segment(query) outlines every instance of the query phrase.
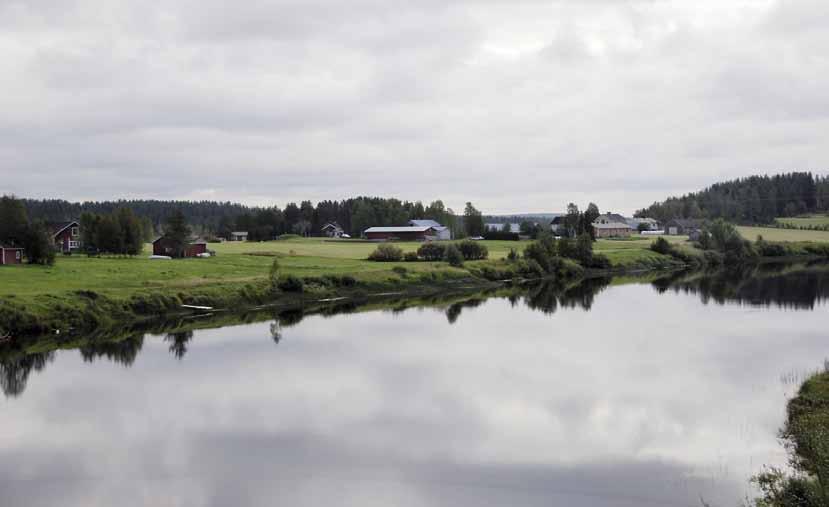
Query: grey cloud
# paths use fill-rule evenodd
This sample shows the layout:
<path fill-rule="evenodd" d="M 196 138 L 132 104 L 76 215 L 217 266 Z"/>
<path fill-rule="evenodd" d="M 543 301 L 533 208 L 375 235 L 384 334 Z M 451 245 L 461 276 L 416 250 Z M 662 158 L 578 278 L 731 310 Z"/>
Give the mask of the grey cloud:
<path fill-rule="evenodd" d="M 826 129 L 829 107 L 822 92 L 828 83 L 823 51 L 829 40 L 820 29 L 828 8 L 813 0 L 748 5 L 738 2 L 437 2 L 255 2 L 230 9 L 225 2 L 41 2 L 0 5 L 0 80 L 6 92 L 0 99 L 0 175 L 17 174 L 1 191 L 36 197 L 94 198 L 211 196 L 260 204 L 374 193 L 412 199 L 442 198 L 457 209 L 469 199 L 486 211 L 554 211 L 570 200 L 595 200 L 604 208 L 628 211 L 671 193 L 684 193 L 720 179 L 769 170 L 803 169 L 801 163 L 824 164 L 826 144 L 811 134 Z M 763 133 L 757 140 L 743 135 L 751 130 Z M 252 188 L 242 178 L 258 180 Z M 89 180 L 76 186 L 79 174 Z M 226 177 L 230 166 L 238 178 Z M 125 189 L 124 178 L 136 183 Z"/>

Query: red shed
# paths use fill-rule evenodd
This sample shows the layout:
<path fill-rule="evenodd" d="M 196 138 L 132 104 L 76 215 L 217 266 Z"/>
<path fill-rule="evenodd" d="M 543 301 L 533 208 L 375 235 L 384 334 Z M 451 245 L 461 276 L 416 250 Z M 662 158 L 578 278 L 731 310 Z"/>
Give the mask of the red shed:
<path fill-rule="evenodd" d="M 168 256 L 173 256 L 175 249 L 175 243 L 170 238 L 163 236 L 156 239 L 153 243 L 153 255 Z M 182 257 L 194 257 L 207 252 L 207 243 L 202 240 L 194 239 L 185 248 Z"/>
<path fill-rule="evenodd" d="M 24 249 L 15 247 L 8 247 L 0 245 L 0 265 L 22 264 L 23 250 Z"/>
<path fill-rule="evenodd" d="M 81 246 L 80 227 L 78 221 L 68 221 L 48 224 L 51 232 L 56 251 L 60 253 L 71 253 L 79 250 Z"/>
<path fill-rule="evenodd" d="M 402 226 L 400 227 L 371 227 L 364 232 L 367 239 L 374 240 L 399 240 L 422 241 L 431 238 L 437 238 L 437 231 L 431 226 Z"/>

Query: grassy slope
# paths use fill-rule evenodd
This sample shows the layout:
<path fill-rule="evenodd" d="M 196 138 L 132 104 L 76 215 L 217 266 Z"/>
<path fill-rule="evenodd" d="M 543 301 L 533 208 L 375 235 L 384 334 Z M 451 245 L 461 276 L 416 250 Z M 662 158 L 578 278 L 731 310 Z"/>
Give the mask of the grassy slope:
<path fill-rule="evenodd" d="M 738 229 L 742 236 L 752 241 L 756 239 L 758 235 L 762 235 L 767 241 L 792 242 L 829 242 L 829 232 L 824 231 L 797 230 L 762 227 L 750 227 L 740 226 Z"/>

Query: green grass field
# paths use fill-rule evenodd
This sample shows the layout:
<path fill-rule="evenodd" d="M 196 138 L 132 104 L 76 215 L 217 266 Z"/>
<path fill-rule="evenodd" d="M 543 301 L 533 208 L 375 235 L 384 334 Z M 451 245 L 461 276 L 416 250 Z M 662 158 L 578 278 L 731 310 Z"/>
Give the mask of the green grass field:
<path fill-rule="evenodd" d="M 366 257 L 378 246 L 374 243 L 344 240 L 337 241 L 310 238 L 256 243 L 234 242 L 210 244 L 209 248 L 216 251 L 216 257 L 203 259 L 149 260 L 149 244 L 144 255 L 133 258 L 113 257 L 89 258 L 83 255 L 59 256 L 54 266 L 48 267 L 23 265 L 0 268 L 0 296 L 37 296 L 47 294 L 57 295 L 79 290 L 90 290 L 114 296 L 125 296 L 141 290 L 183 290 L 194 287 L 207 287 L 225 284 L 242 284 L 266 278 L 274 257 L 278 257 L 283 273 L 304 277 L 326 275 L 351 275 L 361 281 L 380 282 L 400 278 L 392 269 L 396 266 L 403 266 L 411 273 L 436 271 L 449 274 L 463 275 L 463 270 L 451 268 L 444 262 L 416 262 L 382 263 L 367 261 Z M 615 267 L 622 267 L 658 259 L 663 257 L 647 249 L 653 238 L 636 238 L 625 240 L 598 240 L 594 251 L 607 255 Z M 521 253 L 528 242 L 500 241 L 483 241 L 490 253 L 490 261 L 468 262 L 470 266 L 504 258 L 512 247 Z M 395 243 L 405 251 L 415 251 L 421 244 L 412 242 Z M 671 241 L 684 241 L 681 237 Z"/>
<path fill-rule="evenodd" d="M 829 242 L 829 231 L 818 231 L 774 228 L 768 227 L 751 227 L 739 226 L 738 229 L 742 236 L 752 241 L 756 240 L 758 235 L 762 235 L 764 239 L 769 241 L 790 242 Z"/>
<path fill-rule="evenodd" d="M 806 227 L 825 226 L 829 226 L 829 215 L 808 215 L 810 216 L 777 218 L 776 221 L 782 224 L 790 225 L 796 227 Z"/>
<path fill-rule="evenodd" d="M 83 255 L 59 256 L 54 266 L 48 267 L 24 265 L 0 268 L 0 296 L 26 296 L 58 295 L 80 290 L 89 290 L 115 296 L 126 296 L 137 291 L 172 291 L 228 285 L 239 285 L 264 279 L 274 258 L 278 257 L 283 273 L 304 277 L 331 275 L 350 275 L 364 282 L 382 282 L 399 279 L 400 275 L 392 270 L 395 266 L 404 266 L 409 273 L 441 272 L 448 276 L 465 274 L 465 270 L 450 267 L 444 262 L 415 262 L 381 263 L 365 260 L 376 247 L 376 243 L 348 240 L 330 240 L 317 238 L 296 239 L 256 243 L 244 242 L 210 243 L 209 248 L 216 251 L 216 257 L 203 259 L 149 260 L 150 246 L 146 247 L 144 255 L 132 258 L 114 257 L 89 258 Z M 603 239 L 595 242 L 594 251 L 607 256 L 614 267 L 621 268 L 637 266 L 657 265 L 667 258 L 648 249 L 654 238 L 636 236 L 626 239 Z M 740 231 L 746 238 L 753 239 L 759 234 L 772 241 L 829 241 L 829 232 L 742 227 Z M 467 267 L 504 259 L 512 247 L 521 253 L 528 241 L 483 241 L 489 250 L 490 261 L 467 262 Z M 395 244 L 405 251 L 415 251 L 421 243 L 401 242 Z M 684 236 L 668 236 L 668 240 L 690 249 Z"/>

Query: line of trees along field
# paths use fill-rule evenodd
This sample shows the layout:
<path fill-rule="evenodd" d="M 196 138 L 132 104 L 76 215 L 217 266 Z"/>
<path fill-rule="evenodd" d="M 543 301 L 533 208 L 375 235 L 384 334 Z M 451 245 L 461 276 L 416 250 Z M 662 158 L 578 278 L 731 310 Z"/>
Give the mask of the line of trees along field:
<path fill-rule="evenodd" d="M 651 217 L 663 222 L 676 218 L 704 218 L 711 219 L 720 218 L 742 224 L 769 224 L 779 217 L 790 217 L 808 213 L 829 212 L 829 176 L 816 176 L 808 172 L 794 172 L 768 176 L 753 176 L 717 183 L 699 192 L 687 194 L 681 197 L 671 197 L 662 202 L 658 202 L 636 212 L 635 217 Z"/>
<path fill-rule="evenodd" d="M 12 247 L 24 247 L 26 257 L 30 263 L 47 265 L 54 263 L 55 253 L 50 233 L 45 223 L 41 220 L 31 220 L 24 205 L 21 201 L 10 196 L 0 196 L 0 245 Z"/>
<path fill-rule="evenodd" d="M 432 219 L 450 228 L 456 237 L 482 235 L 484 231 L 482 214 L 471 203 L 467 203 L 463 215 L 458 215 L 438 199 L 426 205 L 419 201 L 404 201 L 397 199 L 365 196 L 340 200 L 322 200 L 315 205 L 310 201 L 292 202 L 283 207 L 251 207 L 231 202 L 135 200 L 73 203 L 63 200 L 22 200 L 28 215 L 46 221 L 63 221 L 85 216 L 110 217 L 124 209 L 129 209 L 141 220 L 145 231 L 150 229 L 157 234 L 163 232 L 165 220 L 175 212 L 180 212 L 196 234 L 229 237 L 232 231 L 248 231 L 250 240 L 267 240 L 283 234 L 316 235 L 326 223 L 337 222 L 349 235 L 358 236 L 366 229 L 373 226 L 400 226 L 413 219 Z"/>

